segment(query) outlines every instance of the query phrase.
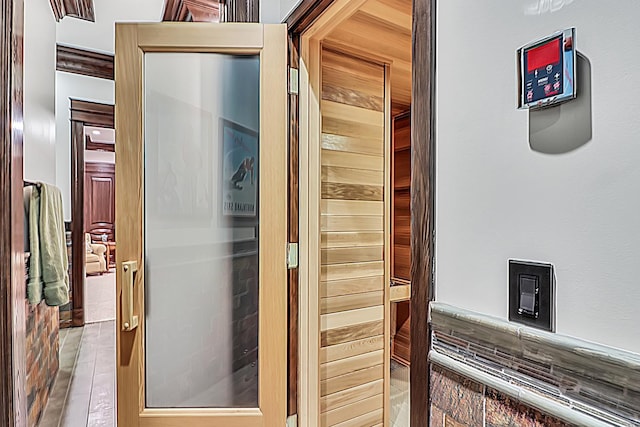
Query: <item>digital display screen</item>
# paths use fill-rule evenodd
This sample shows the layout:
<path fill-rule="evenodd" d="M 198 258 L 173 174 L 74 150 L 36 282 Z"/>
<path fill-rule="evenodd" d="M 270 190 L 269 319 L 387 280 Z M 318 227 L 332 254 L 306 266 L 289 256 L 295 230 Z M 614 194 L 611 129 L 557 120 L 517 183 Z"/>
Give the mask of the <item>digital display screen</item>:
<path fill-rule="evenodd" d="M 533 103 L 551 97 L 561 95 L 564 90 L 563 43 L 563 36 L 561 35 L 543 43 L 543 44 L 524 50 L 523 55 L 525 73 L 524 80 L 525 84 L 524 101 L 527 103 Z M 569 49 L 572 49 L 569 44 Z"/>
<path fill-rule="evenodd" d="M 532 49 L 527 52 L 527 60 L 528 72 L 531 73 L 538 69 L 546 68 L 549 64 L 559 64 L 560 58 L 560 38 L 558 37 L 538 47 Z"/>

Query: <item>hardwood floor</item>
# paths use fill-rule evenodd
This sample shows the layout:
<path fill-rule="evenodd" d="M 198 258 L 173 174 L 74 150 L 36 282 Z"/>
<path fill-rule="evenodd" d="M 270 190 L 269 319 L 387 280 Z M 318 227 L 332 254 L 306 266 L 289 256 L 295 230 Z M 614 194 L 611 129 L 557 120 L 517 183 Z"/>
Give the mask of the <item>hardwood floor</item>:
<path fill-rule="evenodd" d="M 60 369 L 52 390 L 50 398 L 38 427 L 115 427 L 115 320 L 90 324 L 80 328 L 69 328 L 61 331 Z"/>

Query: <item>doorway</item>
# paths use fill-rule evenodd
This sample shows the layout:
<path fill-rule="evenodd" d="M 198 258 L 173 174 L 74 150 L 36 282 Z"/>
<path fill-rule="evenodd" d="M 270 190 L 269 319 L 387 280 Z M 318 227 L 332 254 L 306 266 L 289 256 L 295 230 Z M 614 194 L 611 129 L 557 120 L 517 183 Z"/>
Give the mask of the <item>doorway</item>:
<path fill-rule="evenodd" d="M 299 404 L 304 424 L 331 425 L 342 422 L 389 426 L 422 425 L 429 419 L 426 410 L 428 332 L 427 314 L 430 291 L 433 246 L 432 219 L 432 166 L 414 170 L 416 164 L 433 161 L 424 145 L 433 143 L 424 131 L 432 132 L 431 122 L 422 115 L 416 127 L 411 124 L 431 99 L 423 93 L 424 86 L 414 87 L 417 75 L 421 83 L 430 81 L 422 66 L 415 70 L 415 43 L 426 37 L 423 26 L 416 35 L 415 24 L 429 15 L 425 1 L 335 1 L 314 15 L 310 9 L 298 16 L 300 26 L 293 29 L 294 44 L 300 57 L 300 234 L 301 258 L 300 287 L 301 371 L 310 373 L 299 389 Z M 409 388 L 410 377 L 426 387 Z"/>
<path fill-rule="evenodd" d="M 77 425 L 115 425 L 115 314 L 116 308 L 115 285 L 115 152 L 114 109 L 112 105 L 70 98 L 71 140 L 71 244 L 70 303 L 60 313 L 62 327 L 59 338 L 59 368 L 45 409 L 38 427 Z"/>
<path fill-rule="evenodd" d="M 85 144 L 84 191 L 83 203 L 84 207 L 84 230 L 85 242 L 89 242 L 89 246 L 85 248 L 85 267 L 84 308 L 85 324 L 115 320 L 116 301 L 115 296 L 115 258 L 116 254 L 115 233 L 115 129 L 84 126 Z"/>

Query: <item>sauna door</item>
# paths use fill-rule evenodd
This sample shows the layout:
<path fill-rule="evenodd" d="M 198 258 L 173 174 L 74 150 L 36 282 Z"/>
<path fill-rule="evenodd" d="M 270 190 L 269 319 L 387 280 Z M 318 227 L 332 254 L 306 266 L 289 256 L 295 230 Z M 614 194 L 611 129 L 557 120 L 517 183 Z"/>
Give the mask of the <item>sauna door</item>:
<path fill-rule="evenodd" d="M 116 23 L 116 165 L 117 316 L 117 421 L 122 427 L 259 426 L 284 426 L 286 416 L 287 302 L 286 240 L 287 236 L 286 67 L 286 27 L 282 25 L 239 24 Z"/>

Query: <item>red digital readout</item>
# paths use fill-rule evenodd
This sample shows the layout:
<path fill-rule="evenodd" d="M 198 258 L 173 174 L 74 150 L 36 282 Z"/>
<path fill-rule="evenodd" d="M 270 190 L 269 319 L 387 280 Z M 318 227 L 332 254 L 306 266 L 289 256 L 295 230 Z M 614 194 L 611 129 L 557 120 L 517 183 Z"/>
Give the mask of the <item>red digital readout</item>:
<path fill-rule="evenodd" d="M 543 68 L 551 64 L 556 64 L 560 62 L 560 38 L 556 38 L 542 45 L 528 51 L 527 54 L 527 68 L 529 73 L 533 72 L 537 69 Z"/>

